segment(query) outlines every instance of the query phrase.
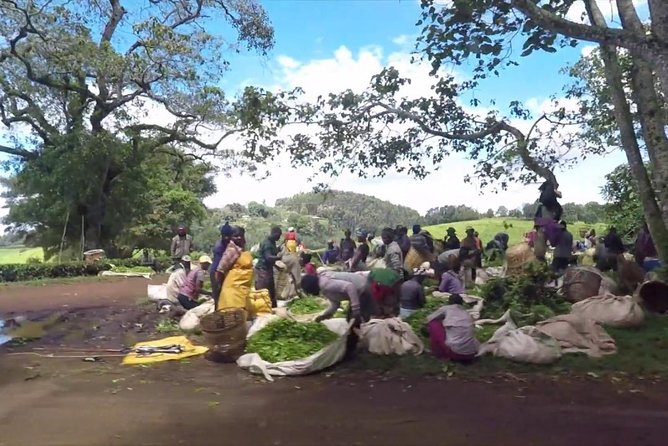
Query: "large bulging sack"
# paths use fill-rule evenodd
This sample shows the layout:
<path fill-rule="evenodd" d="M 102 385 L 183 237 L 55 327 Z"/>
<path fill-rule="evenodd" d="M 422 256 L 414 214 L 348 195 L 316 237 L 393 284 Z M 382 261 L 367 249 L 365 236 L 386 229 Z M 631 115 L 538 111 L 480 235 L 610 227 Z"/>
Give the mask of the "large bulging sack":
<path fill-rule="evenodd" d="M 373 354 L 384 355 L 403 355 L 411 353 L 415 355 L 421 354 L 424 349 L 423 341 L 415 334 L 410 326 L 398 318 L 389 318 L 387 319 L 373 319 L 366 323 L 362 324 L 358 332 L 360 339 L 360 344 Z"/>
<path fill-rule="evenodd" d="M 588 298 L 574 304 L 571 309 L 571 313 L 575 314 L 579 314 L 586 318 L 591 319 L 603 325 L 615 327 L 635 327 L 643 324 L 645 317 L 643 309 L 640 306 L 631 296 L 617 296 L 610 294 L 606 294 Z"/>
<path fill-rule="evenodd" d="M 584 353 L 591 357 L 600 357 L 604 355 L 616 353 L 616 345 L 614 339 L 605 331 L 603 327 L 593 320 L 585 317 L 579 314 L 568 314 L 564 315 L 559 315 L 542 322 L 538 323 L 536 327 L 541 331 L 557 340 L 564 353 Z"/>
<path fill-rule="evenodd" d="M 200 319 L 206 315 L 214 312 L 214 302 L 206 302 L 190 310 L 189 310 L 184 314 L 179 323 L 180 330 L 188 331 L 192 331 L 198 328 L 200 324 Z"/>
<path fill-rule="evenodd" d="M 512 360 L 518 362 L 538 364 L 549 364 L 558 360 L 561 356 L 561 350 L 556 340 L 550 336 L 538 330 L 533 325 L 520 328 L 508 331 L 504 336 L 497 340 L 497 346 L 494 355 Z"/>

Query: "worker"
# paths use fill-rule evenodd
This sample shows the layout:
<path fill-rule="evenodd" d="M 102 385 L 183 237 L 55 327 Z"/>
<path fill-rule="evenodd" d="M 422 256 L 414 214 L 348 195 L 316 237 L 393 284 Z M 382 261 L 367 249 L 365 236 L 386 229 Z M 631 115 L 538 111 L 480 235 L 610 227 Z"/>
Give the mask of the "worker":
<path fill-rule="evenodd" d="M 625 248 L 623 243 L 617 232 L 616 227 L 610 227 L 608 233 L 604 238 L 604 244 L 607 251 L 607 263 L 610 268 L 615 271 L 617 270 L 617 262 L 618 256 L 623 255 Z"/>
<path fill-rule="evenodd" d="M 428 263 L 415 268 L 410 279 L 401 284 L 399 302 L 400 300 L 400 318 L 405 319 L 418 309 L 423 308 L 426 303 L 426 298 L 423 284 L 425 277 L 433 277 L 434 271 L 430 268 Z"/>
<path fill-rule="evenodd" d="M 573 243 L 573 235 L 568 231 L 566 222 L 562 221 L 560 224 L 562 231 L 559 241 L 555 247 L 552 265 L 552 271 L 560 275 L 566 270 L 571 262 Z"/>
<path fill-rule="evenodd" d="M 475 327 L 473 318 L 463 306 L 463 298 L 458 294 L 453 294 L 449 297 L 448 305 L 443 306 L 428 316 L 426 322 L 428 327 L 431 351 L 435 356 L 445 359 L 460 362 L 469 362 L 473 360 L 478 352 L 479 344 L 475 336 Z"/>
<path fill-rule="evenodd" d="M 300 254 L 300 264 L 303 269 L 305 274 L 313 275 L 317 275 L 317 271 L 315 265 L 311 262 L 312 258 L 312 254 L 307 253 L 303 251 Z"/>
<path fill-rule="evenodd" d="M 385 247 L 385 252 L 384 259 L 386 268 L 393 270 L 398 274 L 403 277 L 404 273 L 404 266 L 403 268 L 404 260 L 401 248 L 395 239 L 396 235 L 394 230 L 388 227 L 382 230 L 381 234 L 381 238 Z"/>
<path fill-rule="evenodd" d="M 179 290 L 177 298 L 180 304 L 187 310 L 197 307 L 199 305 L 198 300 L 200 295 L 202 294 L 206 295 L 210 293 L 203 290 L 203 286 L 207 271 L 208 271 L 212 261 L 210 257 L 205 255 L 199 258 L 199 265 L 191 268 Z"/>
<path fill-rule="evenodd" d="M 366 240 L 367 234 L 363 231 L 357 231 L 357 237 L 358 241 L 355 253 L 351 259 L 348 264 L 348 271 L 363 271 L 367 269 L 366 262 L 370 252 L 369 246 Z"/>
<path fill-rule="evenodd" d="M 411 247 L 410 239 L 407 234 L 408 231 L 406 227 L 400 225 L 396 227 L 395 232 L 396 241 L 401 249 L 402 255 L 404 259 Z"/>
<path fill-rule="evenodd" d="M 280 227 L 274 226 L 271 230 L 267 238 L 261 242 L 258 251 L 258 259 L 255 268 L 255 288 L 258 290 L 267 289 L 270 296 L 273 308 L 276 308 L 277 304 L 276 289 L 274 281 L 274 268 L 275 264 L 280 258 L 278 255 L 278 249 L 276 243 L 280 239 L 282 232 Z"/>
<path fill-rule="evenodd" d="M 285 272 L 288 278 L 286 286 L 281 291 L 281 299 L 288 300 L 297 296 L 300 288 L 301 268 L 299 256 L 297 252 L 298 246 L 296 240 L 286 240 L 285 244 L 280 254 L 281 260 L 285 266 Z"/>
<path fill-rule="evenodd" d="M 235 308 L 239 308 L 247 310 L 250 308 L 250 293 L 253 276 L 253 257 L 251 253 L 246 250 L 245 229 L 239 226 L 235 226 L 231 228 L 230 239 L 224 252 L 216 268 L 217 280 L 221 280 L 222 284 L 219 300 L 216 305 L 216 310 Z"/>
<path fill-rule="evenodd" d="M 344 238 L 342 238 L 339 245 L 340 249 L 341 261 L 344 263 L 352 258 L 355 252 L 356 246 L 355 242 L 351 239 L 351 231 L 347 229 L 344 233 Z"/>
<path fill-rule="evenodd" d="M 335 245 L 334 240 L 330 239 L 327 243 L 327 248 L 323 255 L 323 263 L 326 265 L 330 265 L 338 262 L 340 257 L 340 248 Z"/>
<path fill-rule="evenodd" d="M 456 234 L 456 230 L 452 227 L 447 228 L 447 234 L 444 240 L 444 250 L 449 250 L 460 249 L 461 245 L 460 246 L 460 241 Z"/>
<path fill-rule="evenodd" d="M 438 291 L 443 293 L 458 294 L 462 294 L 466 291 L 460 275 L 460 271 L 461 269 L 459 257 L 454 255 L 452 255 L 448 258 L 446 270 L 441 276 L 440 282 L 438 287 Z"/>
<path fill-rule="evenodd" d="M 221 288 L 224 277 L 218 274 L 217 269 L 223 255 L 226 249 L 232 235 L 232 228 L 227 221 L 220 227 L 220 237 L 214 246 L 213 250 L 212 263 L 209 272 L 212 289 L 212 296 L 214 300 L 214 304 L 217 306 Z"/>
<path fill-rule="evenodd" d="M 181 260 L 183 256 L 190 255 L 192 251 L 193 245 L 193 240 L 192 236 L 187 233 L 187 228 L 183 225 L 179 225 L 177 229 L 176 234 L 173 238 L 171 244 L 171 255 L 174 265 L 177 265 Z"/>

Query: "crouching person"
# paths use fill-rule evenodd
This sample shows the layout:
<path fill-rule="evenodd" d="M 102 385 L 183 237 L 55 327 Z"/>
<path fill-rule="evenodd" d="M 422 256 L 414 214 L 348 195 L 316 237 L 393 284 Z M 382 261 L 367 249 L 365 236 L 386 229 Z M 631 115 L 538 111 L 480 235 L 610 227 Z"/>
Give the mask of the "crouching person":
<path fill-rule="evenodd" d="M 306 275 L 302 277 L 301 282 L 302 289 L 305 293 L 316 296 L 322 295 L 330 302 L 327 310 L 316 318 L 316 322 L 331 318 L 340 307 L 343 301 L 349 301 L 349 306 L 347 316 L 348 321 L 354 320 L 353 328 L 359 328 L 362 322 L 369 322 L 373 311 L 373 304 L 371 296 L 368 290 L 368 282 L 365 277 L 355 273 L 327 271 L 323 271 L 316 275 Z M 347 342 L 347 355 L 352 354 L 356 348 L 359 338 L 352 329 Z"/>
<path fill-rule="evenodd" d="M 449 299 L 448 305 L 443 306 L 428 316 L 427 321 L 431 350 L 434 355 L 440 358 L 460 362 L 471 362 L 475 357 L 478 351 L 479 344 L 475 336 L 475 330 L 474 321 L 470 314 L 464 309 L 462 297 L 458 294 L 452 294 Z"/>

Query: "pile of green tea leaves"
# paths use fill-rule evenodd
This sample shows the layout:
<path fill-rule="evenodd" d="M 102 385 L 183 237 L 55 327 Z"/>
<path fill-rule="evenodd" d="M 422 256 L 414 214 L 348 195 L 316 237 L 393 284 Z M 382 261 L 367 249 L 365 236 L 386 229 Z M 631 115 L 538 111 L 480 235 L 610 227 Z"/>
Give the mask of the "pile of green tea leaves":
<path fill-rule="evenodd" d="M 561 297 L 555 289 L 546 285 L 555 278 L 545 265 L 533 264 L 526 269 L 526 274 L 520 277 L 504 278 L 493 278 L 483 285 L 479 287 L 476 294 L 484 298 L 485 302 L 482 313 L 481 318 L 497 319 L 502 316 L 506 311 L 510 309 L 512 319 L 519 326 L 532 325 L 560 314 L 568 313 L 571 305 Z"/>
<path fill-rule="evenodd" d="M 263 360 L 274 363 L 305 358 L 320 350 L 337 339 L 338 335 L 331 331 L 323 324 L 310 322 L 302 323 L 287 319 L 280 319 L 270 323 L 248 339 L 246 351 L 250 353 L 257 353 Z"/>
<path fill-rule="evenodd" d="M 113 272 L 122 273 L 152 273 L 154 272 L 152 268 L 143 266 L 124 267 L 122 266 L 113 266 L 112 270 Z"/>
<path fill-rule="evenodd" d="M 414 312 L 404 320 L 404 321 L 410 325 L 414 332 L 416 334 L 424 339 L 428 338 L 428 333 L 426 323 L 427 316 L 441 307 L 448 304 L 448 298 L 440 298 L 429 296 L 424 307 Z"/>
<path fill-rule="evenodd" d="M 295 299 L 288 303 L 287 307 L 292 314 L 299 315 L 318 313 L 323 311 L 327 308 L 327 304 L 320 298 L 308 296 L 303 298 Z"/>

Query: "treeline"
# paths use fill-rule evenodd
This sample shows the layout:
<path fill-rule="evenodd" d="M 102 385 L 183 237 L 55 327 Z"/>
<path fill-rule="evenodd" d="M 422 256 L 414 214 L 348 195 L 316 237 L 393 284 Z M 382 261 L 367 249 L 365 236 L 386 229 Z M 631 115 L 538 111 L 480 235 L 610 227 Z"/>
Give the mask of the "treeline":
<path fill-rule="evenodd" d="M 495 210 L 490 208 L 485 212 L 480 212 L 475 209 L 465 205 L 448 205 L 430 209 L 426 214 L 424 218 L 424 224 L 428 225 L 432 225 L 462 221 L 476 220 L 484 218 L 502 217 L 513 218 L 530 219 L 534 218 L 539 203 L 535 203 L 526 203 L 519 208 L 513 209 L 509 209 L 505 206 L 501 206 Z M 590 224 L 606 222 L 609 218 L 605 206 L 596 202 L 590 202 L 585 204 L 567 203 L 562 205 L 564 211 L 562 219 L 573 222 L 578 221 Z"/>

